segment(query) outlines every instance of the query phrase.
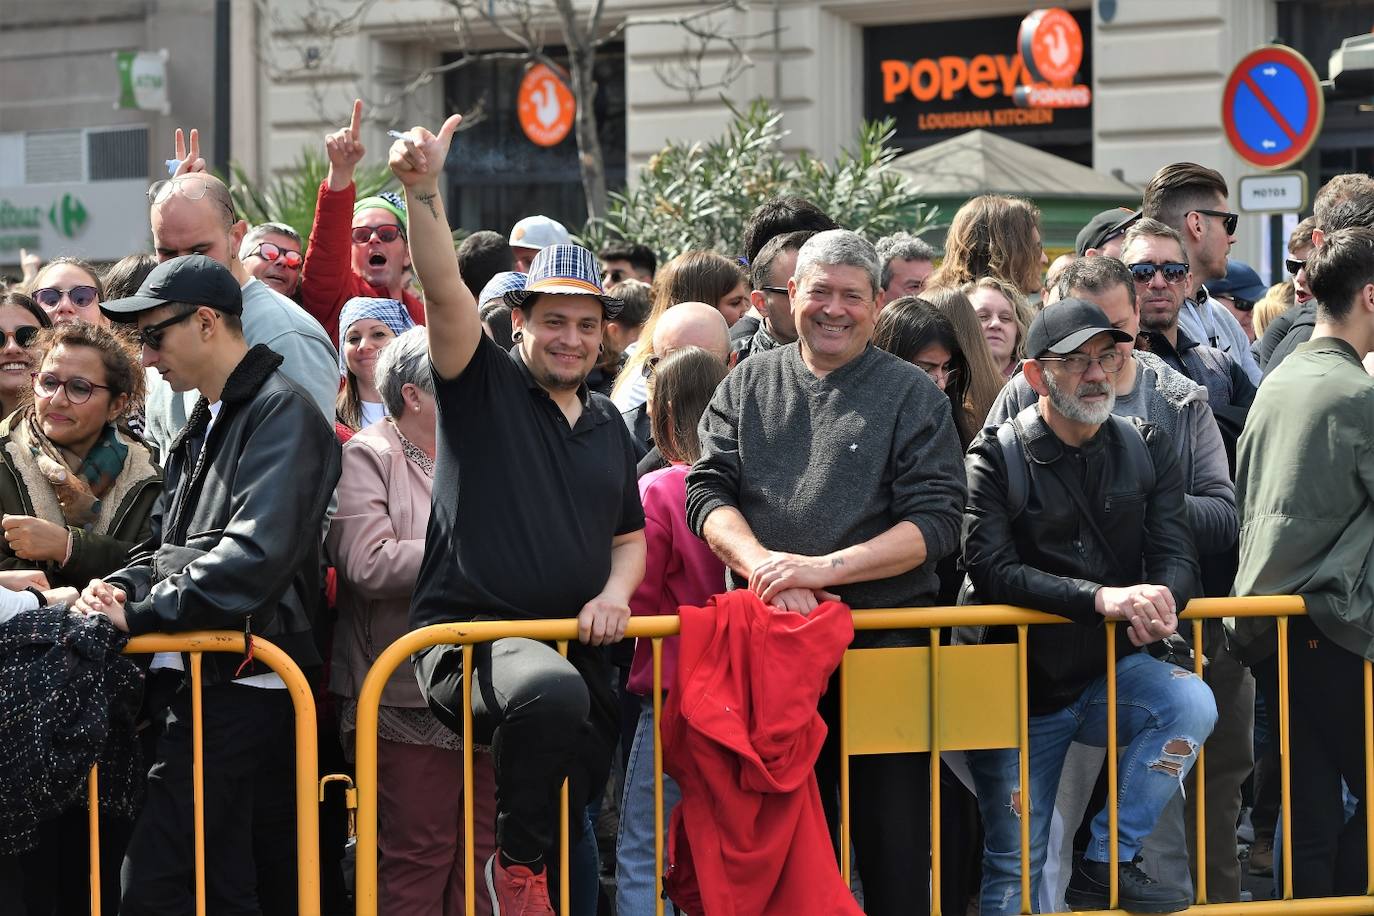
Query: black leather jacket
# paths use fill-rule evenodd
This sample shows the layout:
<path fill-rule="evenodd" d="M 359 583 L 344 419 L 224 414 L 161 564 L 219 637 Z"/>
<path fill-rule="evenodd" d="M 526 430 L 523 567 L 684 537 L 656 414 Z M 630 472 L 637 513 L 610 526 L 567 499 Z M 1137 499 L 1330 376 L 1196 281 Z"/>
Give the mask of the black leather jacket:
<path fill-rule="evenodd" d="M 263 345 L 251 348 L 224 385 L 219 414 L 212 427 L 208 402 L 202 396 L 183 430 L 172 443 L 166 467 L 166 486 L 153 512 L 151 538 L 137 549 L 127 566 L 106 579 L 127 591 L 126 614 L 131 634 L 209 629 L 245 630 L 275 642 L 302 665 L 319 664 L 311 635 L 312 618 L 320 601 L 323 569 L 322 543 L 325 515 L 340 474 L 340 445 L 309 395 L 277 370 L 283 359 Z M 232 679 L 240 658 L 213 655 L 205 661 L 206 683 Z M 269 671 L 261 664 L 243 669 L 242 677 Z"/>
<path fill-rule="evenodd" d="M 1029 705 L 1032 716 L 1062 709 L 1106 671 L 1103 618 L 1094 610 L 1097 589 L 1147 583 L 1169 587 L 1181 609 L 1199 590 L 1199 569 L 1185 511 L 1183 482 L 1176 453 L 1166 433 L 1143 421 L 1131 419 L 1143 436 L 1155 469 L 1153 484 L 1139 479 L 1115 424 L 1107 423 L 1082 449 L 1069 449 L 1055 436 L 1032 405 L 1016 417 L 1024 434 L 1019 440 L 1028 473 L 1024 509 L 1012 519 L 1008 504 L 1008 472 L 995 429 L 984 429 L 972 443 L 966 457 L 969 492 L 964 531 L 964 556 L 971 586 L 962 602 L 1011 604 L 1065 616 L 1073 623 L 1029 628 Z M 1101 538 L 1086 521 L 1068 487 L 1076 487 L 1093 513 Z M 985 642 L 1015 642 L 1015 628 L 995 628 L 980 637 Z M 1125 632 L 1117 630 L 1118 657 L 1134 651 Z"/>

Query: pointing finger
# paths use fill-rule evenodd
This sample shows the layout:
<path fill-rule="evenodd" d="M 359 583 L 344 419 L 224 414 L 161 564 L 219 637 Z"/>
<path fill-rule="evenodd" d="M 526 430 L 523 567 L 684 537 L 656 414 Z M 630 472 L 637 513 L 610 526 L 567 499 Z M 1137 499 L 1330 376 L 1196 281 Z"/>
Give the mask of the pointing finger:
<path fill-rule="evenodd" d="M 359 136 L 363 104 L 361 99 L 355 99 L 352 111 L 351 122 L 349 128 L 349 132 L 352 139 L 356 140 Z"/>

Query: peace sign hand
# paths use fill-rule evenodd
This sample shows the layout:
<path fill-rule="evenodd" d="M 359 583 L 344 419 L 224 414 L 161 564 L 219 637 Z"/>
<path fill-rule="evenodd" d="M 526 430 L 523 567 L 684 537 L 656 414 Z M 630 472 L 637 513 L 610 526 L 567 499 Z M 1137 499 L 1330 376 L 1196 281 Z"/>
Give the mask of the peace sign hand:
<path fill-rule="evenodd" d="M 199 131 L 193 127 L 189 132 L 189 148 L 188 150 L 185 134 L 181 128 L 177 128 L 175 132 L 175 150 L 178 163 L 171 177 L 179 177 L 186 174 L 196 172 L 207 172 L 207 165 L 205 159 L 200 156 Z"/>
<path fill-rule="evenodd" d="M 437 135 L 420 126 L 414 127 L 402 138 L 395 141 L 390 150 L 389 164 L 393 173 L 405 188 L 432 187 L 437 186 L 438 178 L 442 171 L 454 133 L 462 121 L 462 116 L 455 114 L 446 119 Z"/>

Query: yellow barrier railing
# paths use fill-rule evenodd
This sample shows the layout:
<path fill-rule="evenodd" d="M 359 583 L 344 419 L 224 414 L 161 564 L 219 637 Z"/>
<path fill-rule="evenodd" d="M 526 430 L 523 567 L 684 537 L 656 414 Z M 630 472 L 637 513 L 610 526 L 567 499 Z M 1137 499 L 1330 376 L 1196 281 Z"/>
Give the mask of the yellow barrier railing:
<path fill-rule="evenodd" d="M 928 648 L 851 651 L 841 666 L 841 871 L 849 879 L 849 757 L 860 754 L 923 751 L 931 753 L 931 912 L 940 916 L 940 819 L 939 754 L 945 750 L 1014 746 L 1019 750 L 1022 776 L 1021 812 L 1030 813 L 1029 724 L 1026 695 L 1028 627 L 1068 623 L 1055 616 L 1007 606 L 857 610 L 854 619 L 856 630 L 921 629 L 931 631 Z M 564 654 L 577 629 L 576 620 L 462 622 L 431 626 L 406 634 L 386 649 L 369 670 L 358 699 L 356 748 L 359 797 L 356 884 L 358 916 L 375 916 L 377 909 L 377 720 L 382 688 L 395 670 L 418 651 L 443 643 L 463 646 L 463 807 L 466 911 L 475 913 L 473 732 L 470 678 L 474 644 L 502 638 L 527 638 L 556 643 Z M 1255 916 L 1312 916 L 1330 913 L 1374 913 L 1374 843 L 1369 846 L 1370 895 L 1293 900 L 1288 687 L 1288 618 L 1305 614 L 1301 598 L 1195 599 L 1181 617 L 1192 622 L 1197 674 L 1202 674 L 1202 621 L 1222 617 L 1277 617 L 1281 777 L 1284 821 L 1282 901 L 1206 904 L 1205 792 L 1196 791 L 1197 904 L 1190 911 Z M 626 635 L 653 641 L 654 805 L 657 914 L 663 914 L 662 888 L 664 828 L 662 750 L 658 727 L 662 712 L 662 639 L 678 634 L 676 616 L 633 619 Z M 1107 783 L 1112 908 L 1118 901 L 1117 723 L 1115 657 L 1116 623 L 1106 625 L 1107 677 Z M 982 709 L 973 728 L 955 728 L 947 711 L 955 697 L 967 700 L 967 691 L 989 688 L 972 680 L 989 681 L 986 660 L 992 659 L 1013 674 L 1010 716 Z M 850 707 L 849 694 L 862 691 L 865 676 L 889 686 L 894 679 L 915 686 L 909 714 L 888 701 L 881 709 L 886 731 L 876 730 Z M 942 629 L 965 626 L 1011 626 L 1018 632 L 1015 646 L 939 646 Z M 1374 786 L 1374 666 L 1365 661 L 1365 761 L 1368 784 Z M 569 913 L 567 788 L 565 783 L 560 828 L 560 913 Z M 1022 912 L 1031 912 L 1030 817 L 1021 816 Z M 1205 751 L 1198 748 L 1197 786 L 1205 785 Z M 1374 806 L 1367 806 L 1368 827 L 1374 835 Z M 994 650 L 994 654 L 972 655 L 970 651 Z"/>
<path fill-rule="evenodd" d="M 309 685 L 299 667 L 283 650 L 262 638 L 253 637 L 253 658 L 261 661 L 281 677 L 292 700 L 295 718 L 298 913 L 302 916 L 320 916 L 318 812 L 315 784 L 318 776 L 317 729 L 314 699 Z M 244 654 L 245 634 L 226 631 L 207 631 L 176 634 L 151 634 L 131 638 L 124 650 L 125 654 L 188 653 L 192 692 L 193 782 L 196 914 L 202 916 L 206 914 L 203 749 L 202 744 L 201 671 L 202 655 L 207 652 Z M 90 833 L 91 913 L 101 914 L 98 771 L 94 766 L 88 778 Z"/>

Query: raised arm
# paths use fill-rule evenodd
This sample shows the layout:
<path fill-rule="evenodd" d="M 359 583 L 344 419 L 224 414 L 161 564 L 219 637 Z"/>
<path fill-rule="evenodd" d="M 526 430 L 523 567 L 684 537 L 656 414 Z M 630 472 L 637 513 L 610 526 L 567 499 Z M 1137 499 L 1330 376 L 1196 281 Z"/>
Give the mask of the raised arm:
<path fill-rule="evenodd" d="M 418 125 L 392 146 L 389 161 L 391 169 L 405 189 L 409 226 L 409 243 L 413 268 L 425 292 L 431 363 L 442 379 L 452 379 L 460 375 L 468 364 L 483 334 L 475 300 L 462 279 L 438 183 L 454 132 L 461 121 L 461 115 L 453 115 L 446 120 L 437 135 Z"/>

